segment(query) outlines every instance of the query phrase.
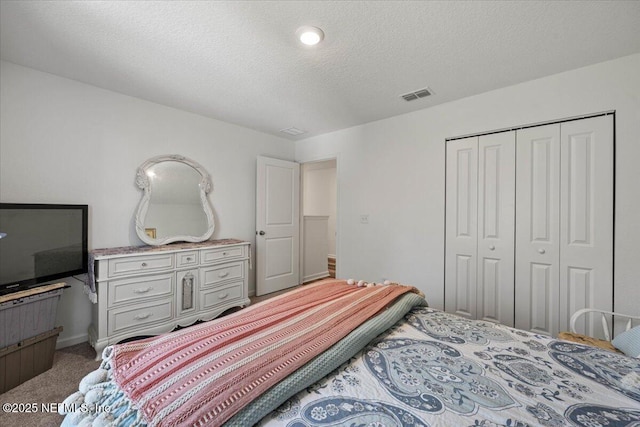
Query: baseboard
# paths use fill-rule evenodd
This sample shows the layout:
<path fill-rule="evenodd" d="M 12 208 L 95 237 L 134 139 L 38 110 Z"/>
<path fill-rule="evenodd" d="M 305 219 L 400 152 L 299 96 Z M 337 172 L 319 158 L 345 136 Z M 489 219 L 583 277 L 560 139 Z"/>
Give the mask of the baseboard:
<path fill-rule="evenodd" d="M 67 337 L 63 339 L 58 339 L 56 343 L 56 350 L 68 347 L 88 341 L 88 335 L 86 332 L 85 334 L 81 334 L 70 337 Z"/>
<path fill-rule="evenodd" d="M 317 280 L 323 278 L 329 277 L 329 270 L 306 276 L 303 277 L 303 283 L 306 283 L 310 281 Z"/>

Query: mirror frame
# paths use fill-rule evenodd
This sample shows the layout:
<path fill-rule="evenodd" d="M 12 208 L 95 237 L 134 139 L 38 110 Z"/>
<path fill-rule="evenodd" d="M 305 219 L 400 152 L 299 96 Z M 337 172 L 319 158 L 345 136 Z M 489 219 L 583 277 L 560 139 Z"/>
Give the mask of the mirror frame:
<path fill-rule="evenodd" d="M 174 242 L 199 242 L 207 240 L 212 236 L 215 226 L 213 212 L 208 200 L 207 195 L 212 189 L 212 184 L 210 176 L 204 168 L 198 163 L 183 156 L 175 154 L 176 155 L 162 155 L 151 158 L 143 163 L 137 170 L 136 177 L 136 183 L 139 188 L 143 190 L 143 195 L 138 205 L 135 220 L 135 226 L 138 237 L 146 244 L 151 245 L 158 246 Z M 207 218 L 208 228 L 204 234 L 200 236 L 182 235 L 169 236 L 155 239 L 146 234 L 144 225 L 144 221 L 149 205 L 151 194 L 150 182 L 147 175 L 147 170 L 156 164 L 167 161 L 180 162 L 194 169 L 201 175 L 201 179 L 198 185 L 200 189 L 200 197 L 203 209 Z"/>

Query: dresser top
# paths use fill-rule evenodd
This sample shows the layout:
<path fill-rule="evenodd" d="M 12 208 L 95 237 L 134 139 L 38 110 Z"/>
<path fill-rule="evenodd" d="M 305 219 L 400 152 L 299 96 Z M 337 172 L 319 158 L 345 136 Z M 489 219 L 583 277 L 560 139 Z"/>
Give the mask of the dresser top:
<path fill-rule="evenodd" d="M 103 257 L 118 255 L 136 254 L 154 252 L 176 251 L 194 249 L 198 249 L 206 247 L 224 246 L 242 244 L 249 244 L 249 242 L 231 238 L 229 239 L 207 240 L 207 241 L 191 243 L 192 242 L 179 242 L 158 246 L 136 246 L 120 247 L 96 249 L 90 251 L 89 254 L 93 259 L 97 259 Z"/>

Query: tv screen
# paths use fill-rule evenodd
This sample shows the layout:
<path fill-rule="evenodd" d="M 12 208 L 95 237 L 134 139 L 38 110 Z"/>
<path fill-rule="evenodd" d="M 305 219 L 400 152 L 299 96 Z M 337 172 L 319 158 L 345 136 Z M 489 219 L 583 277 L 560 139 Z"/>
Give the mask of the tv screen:
<path fill-rule="evenodd" d="M 0 203 L 0 294 L 22 289 L 57 279 L 87 272 L 87 237 L 88 205 L 26 204 Z"/>

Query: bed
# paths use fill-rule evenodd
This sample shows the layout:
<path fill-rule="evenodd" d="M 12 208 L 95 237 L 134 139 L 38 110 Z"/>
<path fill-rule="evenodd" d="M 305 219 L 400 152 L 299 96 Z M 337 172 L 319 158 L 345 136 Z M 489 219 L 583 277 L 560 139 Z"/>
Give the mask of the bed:
<path fill-rule="evenodd" d="M 640 359 L 534 334 L 488 322 L 469 320 L 430 308 L 415 288 L 327 280 L 299 289 L 216 320 L 159 337 L 106 348 L 101 368 L 84 378 L 78 390 L 60 406 L 65 426 L 82 425 L 205 425 L 286 427 L 337 426 L 625 426 L 640 425 Z"/>

